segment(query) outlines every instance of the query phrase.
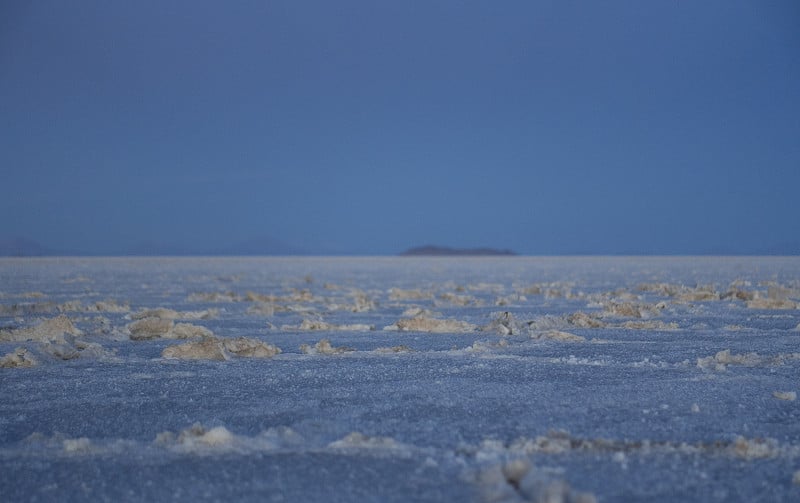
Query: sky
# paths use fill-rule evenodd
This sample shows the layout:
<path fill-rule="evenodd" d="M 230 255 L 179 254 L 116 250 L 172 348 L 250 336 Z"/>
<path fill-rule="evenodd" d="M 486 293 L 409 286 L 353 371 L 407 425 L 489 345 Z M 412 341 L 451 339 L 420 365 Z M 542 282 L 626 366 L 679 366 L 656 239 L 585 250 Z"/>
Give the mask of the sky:
<path fill-rule="evenodd" d="M 394 254 L 418 244 L 508 248 L 522 254 L 652 254 L 753 253 L 791 244 L 800 253 L 800 5 L 795 1 L 443 1 L 88 1 L 18 1 L 0 2 L 0 237 L 25 236 L 55 249 L 122 254 L 148 243 L 191 251 L 221 250 L 269 238 L 311 254 Z"/>

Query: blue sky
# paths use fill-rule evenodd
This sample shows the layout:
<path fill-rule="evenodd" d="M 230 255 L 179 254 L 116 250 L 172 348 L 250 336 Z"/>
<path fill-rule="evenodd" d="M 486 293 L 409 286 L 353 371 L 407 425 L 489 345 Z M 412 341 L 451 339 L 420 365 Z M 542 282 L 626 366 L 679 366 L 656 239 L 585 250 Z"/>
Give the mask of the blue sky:
<path fill-rule="evenodd" d="M 128 250 L 145 241 L 197 250 L 215 250 L 266 235 L 312 253 L 391 254 L 426 242 L 460 247 L 491 246 L 532 254 L 593 253 L 749 253 L 800 239 L 800 7 L 796 1 L 510 2 L 428 1 L 140 2 L 76 1 L 3 2 L 0 6 L 0 172 L 2 184 L 0 236 L 27 236 L 54 248 L 109 253 Z"/>

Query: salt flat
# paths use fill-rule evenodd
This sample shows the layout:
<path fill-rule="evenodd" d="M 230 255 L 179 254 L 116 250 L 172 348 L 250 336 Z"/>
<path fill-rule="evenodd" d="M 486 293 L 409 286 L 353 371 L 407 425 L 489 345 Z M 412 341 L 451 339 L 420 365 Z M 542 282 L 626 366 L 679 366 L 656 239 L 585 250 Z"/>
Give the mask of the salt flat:
<path fill-rule="evenodd" d="M 333 258 L 74 258 L 0 259 L 0 493 L 6 501 L 116 500 L 359 501 L 795 501 L 800 499 L 800 295 L 800 258 L 724 257 L 435 257 L 337 257 Z"/>

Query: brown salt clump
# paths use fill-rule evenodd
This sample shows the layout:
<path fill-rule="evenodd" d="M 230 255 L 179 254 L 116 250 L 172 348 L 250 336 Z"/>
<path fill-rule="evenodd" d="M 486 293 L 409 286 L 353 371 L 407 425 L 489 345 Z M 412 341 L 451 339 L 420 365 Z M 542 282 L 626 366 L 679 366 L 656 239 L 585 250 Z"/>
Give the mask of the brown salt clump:
<path fill-rule="evenodd" d="M 395 288 L 391 288 L 389 291 L 389 299 L 394 301 L 407 300 L 421 300 L 432 299 L 434 295 L 430 292 L 427 292 L 419 290 L 406 290 Z"/>
<path fill-rule="evenodd" d="M 722 371 L 726 370 L 728 365 L 757 366 L 764 363 L 764 358 L 754 352 L 743 354 L 732 354 L 730 350 L 726 349 L 718 352 L 713 357 L 697 358 L 697 366 L 701 368 L 707 368 Z"/>
<path fill-rule="evenodd" d="M 507 311 L 499 313 L 488 325 L 481 328 L 482 331 L 487 331 L 494 332 L 501 336 L 514 335 L 518 334 L 520 331 L 519 325 L 512 313 Z"/>
<path fill-rule="evenodd" d="M 699 287 L 682 292 L 678 297 L 679 301 L 689 302 L 708 301 L 716 301 L 720 300 L 720 294 L 713 289 L 713 287 L 707 286 Z"/>
<path fill-rule="evenodd" d="M 333 442 L 328 445 L 329 448 L 338 449 L 400 449 L 405 446 L 399 443 L 391 437 L 372 436 L 368 436 L 358 432 L 353 432 L 340 439 Z"/>
<path fill-rule="evenodd" d="M 229 339 L 223 339 L 223 346 L 228 352 L 240 357 L 257 358 L 269 358 L 281 353 L 280 348 L 270 344 L 254 339 L 243 337 Z"/>
<path fill-rule="evenodd" d="M 345 352 L 354 351 L 352 348 L 342 347 L 333 347 L 328 339 L 322 339 L 312 347 L 307 344 L 300 345 L 300 350 L 305 354 L 314 354 L 331 355 L 340 354 Z"/>
<path fill-rule="evenodd" d="M 0 341 L 47 341 L 64 343 L 66 335 L 77 336 L 82 335 L 82 332 L 74 326 L 72 322 L 68 317 L 63 315 L 48 319 L 33 327 L 27 328 L 8 330 L 0 330 Z"/>
<path fill-rule="evenodd" d="M 165 319 L 154 317 L 147 317 L 134 322 L 128 325 L 131 340 L 144 340 L 157 338 L 165 336 L 174 326 L 174 322 L 170 319 Z"/>
<path fill-rule="evenodd" d="M 437 333 L 453 333 L 470 332 L 476 330 L 476 326 L 466 322 L 452 319 L 440 319 L 417 317 L 419 318 L 402 319 L 394 323 L 398 330 L 407 331 Z"/>
<path fill-rule="evenodd" d="M 201 452 L 210 448 L 219 449 L 227 449 L 232 448 L 237 439 L 235 435 L 222 425 L 211 429 L 206 429 L 199 423 L 195 423 L 189 428 L 183 430 L 177 435 L 170 431 L 162 432 L 157 435 L 154 442 L 158 445 L 173 446 L 190 451 L 197 450 Z"/>
<path fill-rule="evenodd" d="M 0 358 L 0 368 L 21 368 L 36 366 L 38 363 L 34 357 L 30 353 L 27 349 L 20 347 Z"/>
<path fill-rule="evenodd" d="M 330 323 L 319 320 L 314 320 L 304 319 L 301 323 L 299 327 L 300 330 L 309 331 L 327 331 L 334 330 L 338 328 L 337 326 Z"/>
<path fill-rule="evenodd" d="M 775 391 L 771 394 L 776 398 L 781 400 L 790 401 L 795 401 L 797 397 L 796 392 L 792 391 Z"/>
<path fill-rule="evenodd" d="M 659 315 L 661 310 L 665 306 L 661 303 L 653 305 L 645 304 L 636 304 L 627 302 L 621 303 L 610 302 L 605 305 L 605 310 L 604 314 L 607 316 L 612 316 L 632 318 L 648 318 Z"/>
<path fill-rule="evenodd" d="M 476 298 L 472 296 L 466 295 L 460 295 L 453 293 L 446 292 L 439 295 L 438 300 L 442 301 L 455 306 L 480 306 L 482 303 Z"/>
<path fill-rule="evenodd" d="M 371 311 L 376 309 L 376 303 L 365 293 L 359 290 L 355 290 L 357 291 L 352 292 L 353 299 L 353 303 L 349 310 L 353 312 L 362 312 Z"/>
<path fill-rule="evenodd" d="M 602 328 L 606 326 L 606 323 L 599 319 L 591 315 L 581 312 L 577 312 L 567 316 L 566 321 L 571 325 L 582 328 Z"/>
<path fill-rule="evenodd" d="M 198 337 L 209 338 L 214 336 L 212 331 L 204 327 L 186 323 L 177 323 L 165 334 L 161 336 L 165 338 L 177 339 L 200 338 Z"/>
<path fill-rule="evenodd" d="M 681 289 L 681 285 L 677 285 L 666 283 L 645 283 L 640 285 L 636 288 L 640 291 L 657 293 L 662 296 L 672 297 L 677 295 Z"/>
<path fill-rule="evenodd" d="M 188 302 L 201 302 L 224 303 L 241 301 L 242 299 L 238 294 L 229 291 L 227 292 L 199 292 L 190 294 L 188 298 Z"/>
<path fill-rule="evenodd" d="M 217 338 L 207 338 L 200 341 L 186 343 L 165 348 L 162 352 L 162 357 L 174 359 L 197 360 L 210 360 L 223 361 L 228 359 L 228 358 L 222 343 Z"/>
<path fill-rule="evenodd" d="M 365 324 L 347 324 L 339 325 L 317 320 L 304 319 L 297 329 L 305 331 L 366 331 L 373 330 L 375 327 Z M 290 330 L 295 328 L 292 326 L 284 326 L 284 329 Z"/>
<path fill-rule="evenodd" d="M 776 440 L 768 438 L 748 439 L 739 435 L 735 440 L 731 447 L 733 454 L 740 458 L 749 459 L 754 459 L 771 458 L 780 454 L 780 447 Z"/>

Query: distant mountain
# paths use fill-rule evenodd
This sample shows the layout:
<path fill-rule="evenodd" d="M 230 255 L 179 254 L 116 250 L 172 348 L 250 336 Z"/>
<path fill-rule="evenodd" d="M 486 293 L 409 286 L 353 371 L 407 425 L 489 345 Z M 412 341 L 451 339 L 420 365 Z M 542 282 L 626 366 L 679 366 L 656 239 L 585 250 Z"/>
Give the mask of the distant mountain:
<path fill-rule="evenodd" d="M 509 249 L 480 248 L 474 248 L 468 249 L 447 247 L 431 245 L 411 248 L 401 253 L 401 256 L 512 256 L 517 254 Z"/>

